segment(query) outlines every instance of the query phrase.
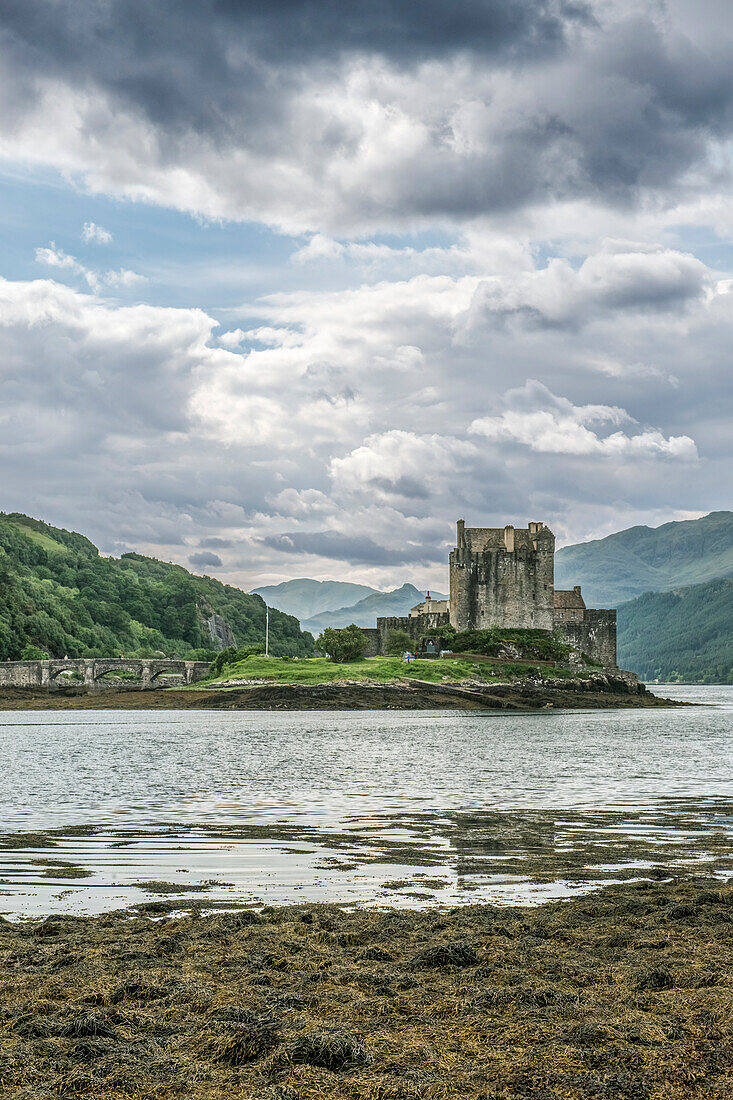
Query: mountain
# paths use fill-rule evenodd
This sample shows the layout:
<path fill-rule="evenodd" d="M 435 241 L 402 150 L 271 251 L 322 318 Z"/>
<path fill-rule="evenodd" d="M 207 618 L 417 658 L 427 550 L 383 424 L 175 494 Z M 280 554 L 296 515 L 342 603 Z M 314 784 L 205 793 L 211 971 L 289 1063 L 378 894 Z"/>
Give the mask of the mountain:
<path fill-rule="evenodd" d="M 719 510 L 696 520 L 670 522 L 657 528 L 638 526 L 611 535 L 603 539 L 562 548 L 557 552 L 555 562 L 555 586 L 560 589 L 569 588 L 576 584 L 582 585 L 584 598 L 588 607 L 615 607 L 647 592 L 662 592 L 733 575 L 733 512 Z"/>
<path fill-rule="evenodd" d="M 664 593 L 648 593 L 618 608 L 619 641 L 618 658 L 620 666 L 636 672 L 641 678 L 649 680 L 707 683 L 733 683 L 733 579 L 717 579 L 700 585 L 680 587 Z"/>
<path fill-rule="evenodd" d="M 193 576 L 182 567 L 132 553 L 118 559 L 100 556 L 96 547 L 83 535 L 56 528 L 24 515 L 0 513 L 0 659 L 19 659 L 24 646 L 32 645 L 54 656 L 148 656 L 154 654 L 205 659 L 233 639 L 237 645 L 264 643 L 266 605 L 262 599 L 208 577 Z M 273 654 L 305 656 L 313 652 L 313 638 L 302 632 L 297 619 L 273 609 L 270 614 L 270 641 Z"/>
<path fill-rule="evenodd" d="M 355 603 L 368 596 L 378 594 L 377 590 L 368 586 L 346 582 L 332 581 L 320 581 L 309 579 L 295 579 L 275 585 L 262 587 L 253 590 L 252 594 L 260 596 L 270 606 L 302 620 Z"/>
<path fill-rule="evenodd" d="M 342 607 L 314 617 L 303 622 L 303 627 L 315 635 L 328 627 L 342 627 L 353 623 L 361 627 L 375 627 L 377 616 L 403 616 L 408 614 L 411 609 L 425 598 L 425 592 L 417 589 L 412 584 L 406 583 L 399 588 L 386 592 L 375 592 L 351 606 Z M 430 593 L 435 600 L 447 599 L 445 595 L 438 593 Z"/>

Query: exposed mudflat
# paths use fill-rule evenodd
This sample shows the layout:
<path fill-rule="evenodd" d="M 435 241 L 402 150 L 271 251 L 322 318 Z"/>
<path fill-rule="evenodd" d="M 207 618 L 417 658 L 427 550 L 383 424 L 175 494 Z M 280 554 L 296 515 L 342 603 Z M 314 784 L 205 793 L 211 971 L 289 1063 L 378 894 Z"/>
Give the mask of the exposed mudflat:
<path fill-rule="evenodd" d="M 532 711 L 544 709 L 631 708 L 682 706 L 689 704 L 657 697 L 640 684 L 630 688 L 624 680 L 600 676 L 593 679 L 557 681 L 557 685 L 535 682 L 487 685 L 443 685 L 420 682 L 392 684 L 361 683 L 308 685 L 296 684 L 271 684 L 229 689 L 213 688 L 178 690 L 174 689 L 105 691 L 84 693 L 72 689 L 43 692 L 33 689 L 0 689 L 0 710 L 45 709 L 116 709 L 355 710 L 390 709 L 421 710 L 447 709 Z"/>
<path fill-rule="evenodd" d="M 661 884 L 645 882 L 609 887 L 583 898 L 533 908 L 470 906 L 447 910 L 352 910 L 322 905 L 206 912 L 211 903 L 163 900 L 95 918 L 58 917 L 18 924 L 0 922 L 0 1082 L 5 1097 L 39 1100 L 58 1096 L 158 1100 L 190 1095 L 200 1100 L 313 1100 L 325 1097 L 383 1100 L 507 1100 L 518 1097 L 546 1100 L 703 1100 L 733 1097 L 733 888 L 711 878 Z"/>

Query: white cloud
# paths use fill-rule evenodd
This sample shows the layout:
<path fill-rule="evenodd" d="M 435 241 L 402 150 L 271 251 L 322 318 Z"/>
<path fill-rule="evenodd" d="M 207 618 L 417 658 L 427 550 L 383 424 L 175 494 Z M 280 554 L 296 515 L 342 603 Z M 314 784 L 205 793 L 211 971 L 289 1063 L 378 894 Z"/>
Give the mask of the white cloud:
<path fill-rule="evenodd" d="M 111 270 L 104 272 L 97 272 L 86 267 L 73 256 L 56 247 L 55 243 L 51 242 L 49 247 L 36 248 L 35 253 L 36 261 L 49 266 L 68 270 L 72 274 L 82 277 L 93 291 L 99 291 L 103 285 L 115 288 L 128 288 L 146 282 L 146 277 L 128 269 Z"/>
<path fill-rule="evenodd" d="M 234 349 L 240 346 L 246 334 L 241 328 L 236 329 L 219 334 L 218 339 L 220 344 L 229 349 Z"/>
<path fill-rule="evenodd" d="M 346 250 L 342 244 L 320 233 L 315 233 L 308 242 L 291 256 L 291 262 L 301 264 L 328 259 L 342 258 Z"/>
<path fill-rule="evenodd" d="M 226 557 L 230 580 L 255 584 L 263 571 L 325 576 L 354 575 L 389 586 L 398 567 L 440 588 L 444 544 L 457 514 L 488 523 L 540 515 L 567 540 L 612 527 L 614 515 L 639 521 L 726 504 L 708 495 L 730 458 L 727 379 L 733 294 L 693 296 L 686 309 L 639 311 L 615 305 L 597 313 L 594 327 L 486 327 L 470 342 L 463 337 L 480 278 L 463 276 L 421 276 L 336 291 L 316 290 L 271 296 L 247 313 L 260 312 L 263 324 L 218 335 L 217 321 L 200 310 L 122 304 L 79 290 L 48 281 L 0 283 L 0 370 L 4 407 L 13 409 L 0 434 L 0 460 L 22 470 L 6 506 L 19 508 L 30 493 L 51 520 L 54 516 L 108 538 L 176 559 L 174 536 L 227 535 L 240 549 Z M 73 274 L 73 258 L 54 246 L 49 270 Z M 512 266 L 501 276 L 508 294 L 525 276 Z M 541 384 L 516 386 L 534 370 L 544 371 Z M 671 461 L 684 462 L 684 477 L 669 478 Z M 700 441 L 705 462 L 695 462 L 695 439 Z M 689 350 L 705 346 L 705 360 Z"/>
<path fill-rule="evenodd" d="M 697 257 L 660 246 L 655 247 L 607 240 L 576 269 L 568 260 L 553 257 L 543 269 L 520 272 L 516 277 L 487 279 L 478 287 L 471 309 L 470 324 L 475 325 L 487 320 L 506 320 L 514 318 L 525 324 L 582 326 L 602 315 L 618 311 L 672 312 L 702 298 L 714 288 L 712 275 Z"/>
<path fill-rule="evenodd" d="M 608 458 L 647 458 L 662 457 L 693 461 L 698 457 L 695 441 L 686 435 L 665 437 L 658 429 L 646 428 L 632 434 L 618 430 L 602 433 L 606 427 L 618 428 L 622 424 L 634 423 L 633 419 L 623 408 L 600 405 L 575 406 L 566 398 L 557 396 L 539 382 L 530 380 L 522 388 L 510 391 L 504 397 L 505 410 L 497 416 L 478 418 L 471 423 L 469 431 L 492 442 L 518 444 L 538 453 L 579 456 L 600 456 Z"/>
<path fill-rule="evenodd" d="M 84 223 L 81 236 L 84 243 L 92 243 L 104 245 L 112 242 L 113 236 L 111 232 L 91 221 Z"/>
<path fill-rule="evenodd" d="M 289 517 L 310 518 L 320 513 L 332 514 L 336 512 L 337 508 L 333 501 L 327 494 L 315 489 L 297 490 L 293 488 L 289 488 L 269 497 L 268 502 L 278 515 Z"/>
<path fill-rule="evenodd" d="M 350 492 L 370 491 L 381 497 L 407 496 L 412 497 L 428 496 L 460 470 L 476 464 L 480 453 L 474 443 L 438 434 L 421 435 L 410 431 L 393 430 L 368 437 L 363 444 L 341 458 L 334 458 L 330 465 L 331 478 L 340 490 Z"/>
<path fill-rule="evenodd" d="M 104 273 L 100 276 L 102 282 L 111 287 L 130 287 L 147 281 L 146 277 L 128 269 L 121 268 L 117 270 L 111 270 Z"/>
<path fill-rule="evenodd" d="M 36 261 L 53 267 L 69 269 L 76 274 L 85 274 L 86 269 L 71 255 L 56 247 L 55 242 L 52 241 L 48 247 L 42 247 L 36 248 L 35 253 Z"/>

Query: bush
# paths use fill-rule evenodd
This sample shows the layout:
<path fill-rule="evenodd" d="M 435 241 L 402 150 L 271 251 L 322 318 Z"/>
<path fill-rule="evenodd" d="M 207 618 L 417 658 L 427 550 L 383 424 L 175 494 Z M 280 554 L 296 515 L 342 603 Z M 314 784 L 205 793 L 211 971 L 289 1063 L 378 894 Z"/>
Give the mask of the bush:
<path fill-rule="evenodd" d="M 210 673 L 217 675 L 227 666 L 242 661 L 251 656 L 259 656 L 264 654 L 264 648 L 258 644 L 238 647 L 228 647 L 220 651 L 212 661 L 210 667 Z"/>
<path fill-rule="evenodd" d="M 25 645 L 21 651 L 20 658 L 22 660 L 45 660 L 49 659 L 49 654 L 37 646 L 29 643 Z"/>
<path fill-rule="evenodd" d="M 521 658 L 552 660 L 564 659 L 572 648 L 549 632 L 536 629 L 510 628 L 491 628 L 489 629 L 468 631 L 460 633 L 453 632 L 452 639 L 445 638 L 453 652 L 458 653 L 464 652 L 492 656 L 497 656 L 502 649 L 510 645 L 520 652 Z"/>
<path fill-rule="evenodd" d="M 392 656 L 400 656 L 406 651 L 411 651 L 413 647 L 413 640 L 409 634 L 403 630 L 392 630 L 387 634 L 385 646 L 386 654 Z"/>
<path fill-rule="evenodd" d="M 348 627 L 340 629 L 332 628 L 325 629 L 317 639 L 316 644 L 319 651 L 327 654 L 334 663 L 357 660 L 363 657 L 366 648 L 367 640 L 363 632 L 354 624 L 350 624 Z"/>

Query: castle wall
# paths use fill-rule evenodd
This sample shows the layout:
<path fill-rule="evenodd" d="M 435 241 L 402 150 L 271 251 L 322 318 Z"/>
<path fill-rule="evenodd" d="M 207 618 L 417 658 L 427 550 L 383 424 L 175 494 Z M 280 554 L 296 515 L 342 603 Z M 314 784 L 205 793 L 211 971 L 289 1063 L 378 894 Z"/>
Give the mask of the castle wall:
<path fill-rule="evenodd" d="M 474 552 L 459 527 L 458 546 L 450 553 L 450 622 L 459 631 L 494 627 L 511 628 L 529 628 L 554 630 L 554 537 L 546 528 L 540 532 L 532 545 L 515 544 L 514 531 L 506 547 L 493 546 Z"/>
<path fill-rule="evenodd" d="M 364 654 L 365 657 L 373 657 L 381 654 L 382 650 L 382 644 L 380 631 L 376 628 L 366 628 L 362 627 L 361 630 L 367 640 L 367 645 Z"/>
<path fill-rule="evenodd" d="M 586 609 L 582 622 L 563 621 L 557 623 L 557 630 L 565 641 L 605 667 L 615 668 L 617 663 L 616 644 L 616 609 Z"/>
<path fill-rule="evenodd" d="M 409 634 L 413 642 L 417 642 L 421 636 L 432 630 L 448 624 L 449 616 L 447 612 L 441 613 L 430 613 L 417 616 L 400 616 L 378 617 L 377 622 L 377 629 L 380 639 L 378 652 L 382 654 L 386 653 L 387 636 L 393 631 L 404 631 Z"/>
<path fill-rule="evenodd" d="M 568 623 L 583 623 L 587 608 L 560 608 L 555 607 L 554 612 L 555 624 L 558 625 Z"/>

